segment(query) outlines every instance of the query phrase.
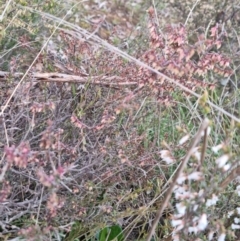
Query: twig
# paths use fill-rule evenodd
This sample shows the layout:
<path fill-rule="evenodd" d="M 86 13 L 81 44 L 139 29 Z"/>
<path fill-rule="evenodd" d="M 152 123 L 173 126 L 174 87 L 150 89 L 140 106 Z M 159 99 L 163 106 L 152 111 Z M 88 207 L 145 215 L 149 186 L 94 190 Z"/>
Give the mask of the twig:
<path fill-rule="evenodd" d="M 197 0 L 193 6 L 191 10 L 190 8 L 190 11 L 186 19 L 184 26 L 186 26 L 189 19 L 194 9 L 197 5 L 199 2 L 199 0 Z"/>
<path fill-rule="evenodd" d="M 7 171 L 9 167 L 9 163 L 7 161 L 4 166 L 1 168 L 0 181 L 1 182 L 2 182 Z M 2 163 L 2 161 L 5 157 L 5 152 L 1 160 Z"/>
<path fill-rule="evenodd" d="M 88 83 L 99 85 L 110 86 L 133 86 L 137 85 L 137 82 L 116 82 L 124 79 L 122 77 L 116 76 L 88 76 L 81 77 L 83 76 L 72 75 L 60 73 L 33 73 L 32 76 L 35 80 L 35 81 L 52 82 L 73 83 L 77 83 L 81 84 Z M 7 72 L 0 71 L 0 81 L 5 81 L 10 74 L 11 73 Z M 12 73 L 13 77 L 20 77 L 25 74 L 21 73 Z M 104 81 L 108 81 L 109 82 L 104 82 Z"/>
<path fill-rule="evenodd" d="M 171 184 L 160 208 L 157 212 L 157 213 L 152 226 L 149 233 L 148 234 L 146 241 L 150 241 L 152 237 L 155 232 L 157 225 L 164 211 L 168 204 L 170 199 L 177 180 L 183 171 L 186 166 L 188 161 L 191 156 L 194 149 L 200 140 L 203 131 L 207 128 L 209 124 L 209 120 L 207 119 L 205 119 L 202 123 L 202 124 L 197 133 L 190 147 L 189 146 L 189 151 L 188 151 L 177 172 L 173 179 L 172 183 Z"/>
<path fill-rule="evenodd" d="M 41 191 L 40 202 L 38 206 L 38 208 L 36 220 L 35 224 L 37 227 L 39 218 L 41 206 L 43 199 L 44 186 L 43 186 Z"/>
<path fill-rule="evenodd" d="M 234 168 L 224 180 L 220 185 L 220 188 L 221 190 L 226 188 L 226 186 L 238 176 L 240 176 L 240 166 L 239 166 L 235 168 Z"/>
<path fill-rule="evenodd" d="M 208 129 L 206 128 L 204 132 L 204 137 L 202 149 L 201 153 L 201 157 L 198 169 L 200 169 L 203 165 L 206 153 L 207 144 L 208 140 Z"/>
<path fill-rule="evenodd" d="M 26 214 L 29 214 L 29 210 L 25 210 L 25 211 L 18 212 L 18 214 L 9 219 L 8 222 L 9 223 L 13 222 L 15 220 L 20 218 Z"/>
<path fill-rule="evenodd" d="M 2 22 L 4 17 L 5 13 L 7 10 L 12 0 L 9 0 L 6 5 L 1 15 L 0 16 L 0 22 Z"/>

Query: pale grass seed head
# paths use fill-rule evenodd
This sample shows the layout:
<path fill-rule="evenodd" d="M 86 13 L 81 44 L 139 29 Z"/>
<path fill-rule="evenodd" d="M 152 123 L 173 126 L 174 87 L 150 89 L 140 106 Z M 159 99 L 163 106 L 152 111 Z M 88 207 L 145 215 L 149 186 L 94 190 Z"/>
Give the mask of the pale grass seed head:
<path fill-rule="evenodd" d="M 220 149 L 221 150 L 223 148 L 224 144 L 222 143 L 216 146 L 214 146 L 211 148 L 214 153 L 218 153 Z"/>
<path fill-rule="evenodd" d="M 164 162 L 166 162 L 166 164 L 169 164 L 167 165 L 175 163 L 175 160 L 171 154 L 169 150 L 161 150 L 160 153 L 160 155 Z"/>
<path fill-rule="evenodd" d="M 220 157 L 216 159 L 216 163 L 218 166 L 218 168 L 223 168 L 229 159 L 229 155 L 227 154 L 225 154 Z"/>
<path fill-rule="evenodd" d="M 190 135 L 188 134 L 184 136 L 179 140 L 179 145 L 183 145 L 186 141 L 187 143 L 188 138 L 189 140 Z"/>

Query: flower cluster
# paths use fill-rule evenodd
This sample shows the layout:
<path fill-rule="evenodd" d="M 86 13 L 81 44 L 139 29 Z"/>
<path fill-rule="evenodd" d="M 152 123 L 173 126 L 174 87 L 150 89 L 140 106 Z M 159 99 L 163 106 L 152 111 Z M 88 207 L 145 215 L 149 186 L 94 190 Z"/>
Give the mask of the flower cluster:
<path fill-rule="evenodd" d="M 220 48 L 223 35 L 218 34 L 219 26 L 217 25 L 212 28 L 210 38 L 207 38 L 201 35 L 198 36 L 198 41 L 190 44 L 188 40 L 188 35 L 186 27 L 180 24 L 165 27 L 164 34 L 160 32 L 159 28 L 156 23 L 155 13 L 152 7 L 148 10 L 149 18 L 148 26 L 150 34 L 150 42 L 149 49 L 143 54 L 142 59 L 148 64 L 157 70 L 180 83 L 191 90 L 195 91 L 198 87 L 209 88 L 214 88 L 214 83 L 208 80 L 207 75 L 210 70 L 215 74 L 227 77 L 231 75 L 232 71 L 230 67 L 230 59 L 229 59 L 216 51 L 213 51 L 215 47 Z M 141 67 L 139 74 L 142 80 L 141 81 L 144 85 L 147 84 L 151 86 L 158 95 L 159 99 L 160 100 L 166 103 L 169 99 L 168 94 L 177 87 L 168 81 L 152 72 Z"/>
<path fill-rule="evenodd" d="M 14 145 L 10 147 L 5 147 L 5 152 L 7 159 L 7 160 L 10 165 L 14 165 L 20 168 L 26 168 L 28 163 L 33 159 L 33 156 L 30 148 L 29 143 L 23 142 L 18 146 L 16 146 Z"/>

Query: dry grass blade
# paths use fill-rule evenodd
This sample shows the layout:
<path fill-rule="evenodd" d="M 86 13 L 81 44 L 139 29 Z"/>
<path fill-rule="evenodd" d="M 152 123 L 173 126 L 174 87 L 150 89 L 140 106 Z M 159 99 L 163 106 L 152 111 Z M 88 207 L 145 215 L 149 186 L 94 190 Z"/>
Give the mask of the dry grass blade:
<path fill-rule="evenodd" d="M 2 21 L 7 10 L 12 0 L 9 0 L 6 5 L 4 9 L 4 10 L 0 16 L 0 21 Z"/>
<path fill-rule="evenodd" d="M 35 81 L 50 82 L 74 83 L 84 84 L 85 83 L 89 83 L 97 85 L 108 86 L 133 86 L 137 85 L 137 82 L 110 82 L 113 81 L 120 81 L 124 79 L 118 76 L 99 76 L 83 77 L 75 75 L 71 75 L 60 73 L 33 73 L 32 76 L 33 77 Z M 0 80 L 3 80 L 2 81 L 7 79 L 7 76 L 11 73 L 0 71 Z M 12 75 L 17 78 L 24 75 L 23 73 L 16 73 Z M 108 82 L 103 82 L 106 81 Z"/>
<path fill-rule="evenodd" d="M 229 174 L 222 182 L 220 185 L 220 187 L 222 190 L 226 188 L 228 184 L 232 182 L 234 179 L 240 175 L 240 166 L 239 166 L 235 168 L 229 173 Z"/>

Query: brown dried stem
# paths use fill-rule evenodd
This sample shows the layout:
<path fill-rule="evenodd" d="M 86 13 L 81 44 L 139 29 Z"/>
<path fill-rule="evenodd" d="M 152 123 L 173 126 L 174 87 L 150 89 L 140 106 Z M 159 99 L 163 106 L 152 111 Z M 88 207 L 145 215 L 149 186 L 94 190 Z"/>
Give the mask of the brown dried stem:
<path fill-rule="evenodd" d="M 150 241 L 152 237 L 155 232 L 157 225 L 159 221 L 162 216 L 163 212 L 167 206 L 171 197 L 171 196 L 177 180 L 183 171 L 186 166 L 188 161 L 190 158 L 192 154 L 194 149 L 200 140 L 200 139 L 202 136 L 202 132 L 207 128 L 209 124 L 209 120 L 207 119 L 205 119 L 199 129 L 185 157 L 176 173 L 175 177 L 174 177 L 172 182 L 167 193 L 166 194 L 164 199 L 162 205 L 159 210 L 158 210 L 152 226 L 149 233 L 148 234 L 146 241 Z"/>
<path fill-rule="evenodd" d="M 239 166 L 235 168 L 227 175 L 227 176 L 222 182 L 220 185 L 220 189 L 222 190 L 226 188 L 228 184 L 232 181 L 238 176 L 240 175 L 240 166 Z"/>
<path fill-rule="evenodd" d="M 124 79 L 118 76 L 103 76 L 105 75 L 97 76 L 89 76 L 85 77 L 60 73 L 33 73 L 32 76 L 33 77 L 35 81 L 52 82 L 73 83 L 77 83 L 81 84 L 90 83 L 97 85 L 110 86 L 133 86 L 137 85 L 137 82 L 111 82 L 116 80 L 119 81 Z M 9 74 L 11 73 L 7 72 L 0 71 L 0 80 L 6 80 Z M 23 75 L 23 73 L 16 73 L 12 75 L 15 77 L 19 77 Z M 108 81 L 109 82 L 104 82 L 104 81 Z"/>

